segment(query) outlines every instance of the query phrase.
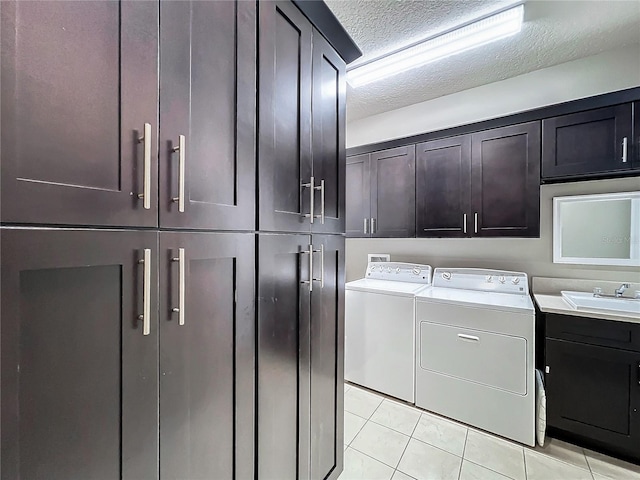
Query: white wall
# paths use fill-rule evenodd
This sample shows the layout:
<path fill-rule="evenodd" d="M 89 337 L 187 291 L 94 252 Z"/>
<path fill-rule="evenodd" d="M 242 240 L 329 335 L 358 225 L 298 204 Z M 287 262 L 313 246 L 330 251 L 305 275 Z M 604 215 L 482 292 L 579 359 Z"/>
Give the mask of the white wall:
<path fill-rule="evenodd" d="M 566 278 L 577 278 L 635 282 L 640 282 L 640 270 L 636 267 L 616 267 L 585 265 L 554 264 L 552 260 L 552 198 L 558 196 L 631 191 L 640 190 L 640 177 L 548 185 L 541 186 L 541 203 L 540 238 L 525 239 L 517 238 L 405 239 L 346 239 L 346 273 L 347 281 L 362 278 L 366 267 L 368 253 L 390 253 L 392 261 L 400 261 L 425 263 L 435 267 L 464 267 L 491 268 L 525 272 L 531 276 L 544 276 Z"/>
<path fill-rule="evenodd" d="M 349 146 L 372 143 L 473 122 L 548 105 L 636 86 L 640 86 L 640 47 L 634 46 L 567 63 L 488 85 L 352 122 L 347 125 L 347 142 Z M 348 239 L 346 243 L 346 273 L 348 281 L 361 277 L 365 270 L 368 253 L 391 253 L 392 260 L 427 263 L 433 266 L 494 268 L 527 272 L 530 276 L 544 276 L 640 282 L 640 270 L 636 267 L 608 267 L 552 264 L 552 198 L 556 196 L 640 190 L 640 177 L 548 185 L 541 186 L 541 236 L 536 239 L 499 238 L 433 239 Z"/>
<path fill-rule="evenodd" d="M 593 56 L 558 65 L 490 84 L 350 122 L 346 125 L 346 148 L 428 132 L 498 117 L 563 102 L 633 87 L 640 86 L 640 45 L 609 51 Z"/>

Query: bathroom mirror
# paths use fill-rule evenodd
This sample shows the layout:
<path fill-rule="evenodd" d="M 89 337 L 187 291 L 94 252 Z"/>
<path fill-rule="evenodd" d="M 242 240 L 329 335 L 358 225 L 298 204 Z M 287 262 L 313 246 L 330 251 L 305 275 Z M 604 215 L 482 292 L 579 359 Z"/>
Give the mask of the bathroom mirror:
<path fill-rule="evenodd" d="M 586 264 L 628 266 L 640 266 L 640 192 L 620 193 L 558 197 L 553 198 L 553 263 Z"/>

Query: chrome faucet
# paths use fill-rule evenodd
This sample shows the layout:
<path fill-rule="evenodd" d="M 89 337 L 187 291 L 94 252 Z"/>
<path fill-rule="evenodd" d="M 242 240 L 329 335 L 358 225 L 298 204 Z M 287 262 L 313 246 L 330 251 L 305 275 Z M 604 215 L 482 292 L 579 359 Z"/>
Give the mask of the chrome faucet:
<path fill-rule="evenodd" d="M 615 297 L 617 298 L 622 297 L 623 294 L 626 289 L 630 288 L 630 284 L 628 283 L 623 283 L 619 288 L 615 290 Z"/>

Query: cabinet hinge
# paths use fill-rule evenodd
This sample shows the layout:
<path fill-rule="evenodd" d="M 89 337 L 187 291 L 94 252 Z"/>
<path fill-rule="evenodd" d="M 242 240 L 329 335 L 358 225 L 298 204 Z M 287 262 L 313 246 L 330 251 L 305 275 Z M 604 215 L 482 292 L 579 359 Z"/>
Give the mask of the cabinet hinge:
<path fill-rule="evenodd" d="M 545 373 L 548 374 L 550 373 L 550 367 L 547 365 L 545 368 Z"/>

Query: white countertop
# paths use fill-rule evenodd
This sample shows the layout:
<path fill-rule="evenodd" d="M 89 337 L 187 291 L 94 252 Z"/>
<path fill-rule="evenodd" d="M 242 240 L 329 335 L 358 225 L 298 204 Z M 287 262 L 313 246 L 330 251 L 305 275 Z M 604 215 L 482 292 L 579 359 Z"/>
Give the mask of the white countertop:
<path fill-rule="evenodd" d="M 600 310 L 576 309 L 564 300 L 560 292 L 562 290 L 567 290 L 589 292 L 595 287 L 601 287 L 605 293 L 618 287 L 621 282 L 617 282 L 590 280 L 562 279 L 556 278 L 534 277 L 532 281 L 533 298 L 541 311 L 547 313 L 553 313 L 618 321 L 634 323 L 640 323 L 640 316 L 633 313 L 624 313 L 604 312 Z M 630 292 L 640 289 L 640 284 L 631 284 Z"/>

